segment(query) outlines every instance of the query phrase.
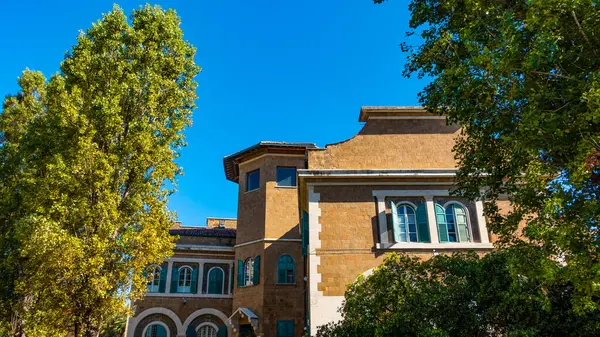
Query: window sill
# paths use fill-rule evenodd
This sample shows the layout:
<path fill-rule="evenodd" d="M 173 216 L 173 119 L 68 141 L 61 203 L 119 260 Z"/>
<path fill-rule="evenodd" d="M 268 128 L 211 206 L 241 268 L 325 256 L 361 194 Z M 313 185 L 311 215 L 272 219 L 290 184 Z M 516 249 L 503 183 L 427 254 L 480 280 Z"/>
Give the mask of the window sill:
<path fill-rule="evenodd" d="M 298 284 L 296 283 L 276 283 L 276 285 L 281 286 L 279 285 L 284 286 L 294 286 Z"/>
<path fill-rule="evenodd" d="M 143 296 L 148 297 L 168 297 L 191 298 L 231 298 L 234 296 L 231 294 L 221 294 L 223 295 L 215 294 L 203 294 L 183 293 L 147 293 Z"/>
<path fill-rule="evenodd" d="M 247 194 L 252 192 L 257 191 L 261 188 L 260 187 L 250 190 L 245 191 L 244 194 Z"/>
<path fill-rule="evenodd" d="M 402 250 L 421 249 L 425 250 L 438 249 L 444 249 L 455 250 L 459 249 L 470 250 L 474 249 L 489 250 L 493 249 L 494 247 L 492 243 L 389 243 L 385 244 L 377 243 L 376 245 L 376 249 L 397 250 Z"/>
<path fill-rule="evenodd" d="M 297 186 L 283 186 L 275 185 L 275 188 L 290 189 L 297 189 Z"/>

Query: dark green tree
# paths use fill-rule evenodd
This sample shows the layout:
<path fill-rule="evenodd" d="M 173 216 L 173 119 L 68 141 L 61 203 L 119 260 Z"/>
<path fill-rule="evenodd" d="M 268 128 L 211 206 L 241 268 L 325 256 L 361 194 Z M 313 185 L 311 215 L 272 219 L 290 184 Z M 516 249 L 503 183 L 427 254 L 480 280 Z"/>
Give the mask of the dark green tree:
<path fill-rule="evenodd" d="M 370 277 L 361 277 L 347 288 L 341 312 L 344 320 L 320 328 L 317 335 L 321 337 L 335 337 L 434 336 L 446 337 L 509 336 L 598 336 L 600 332 L 600 311 L 580 313 L 573 308 L 574 286 L 565 277 L 565 267 L 554 261 L 545 259 L 545 253 L 541 247 L 520 244 L 509 248 L 495 251 L 481 258 L 475 253 L 456 253 L 450 256 L 439 255 L 423 262 L 415 257 L 391 254 Z"/>
<path fill-rule="evenodd" d="M 454 149 L 459 163 L 457 192 L 469 198 L 484 197 L 485 209 L 491 230 L 502 236 L 498 246 L 512 245 L 515 240 L 526 239 L 543 247 L 549 256 L 564 261 L 574 287 L 579 310 L 597 310 L 600 285 L 600 244 L 598 232 L 600 212 L 600 4 L 597 0 L 412 0 L 409 6 L 411 17 L 407 41 L 401 47 L 409 54 L 404 74 L 433 79 L 419 95 L 421 103 L 432 113 L 447 115 L 449 123 L 459 123 L 462 127 L 462 134 Z M 513 208 L 507 213 L 502 212 L 496 202 L 501 195 L 509 195 Z M 525 223 L 522 234 L 519 225 Z"/>
<path fill-rule="evenodd" d="M 5 98 L 0 119 L 0 252 L 0 284 L 4 290 L 0 295 L 0 329 L 9 330 L 12 336 L 98 336 L 115 317 L 126 317 L 128 313 L 127 301 L 138 299 L 144 293 L 147 280 L 143 270 L 149 265 L 158 263 L 171 254 L 174 239 L 167 233 L 175 216 L 167 209 L 167 198 L 181 168 L 174 162 L 184 142 L 184 129 L 189 125 L 197 96 L 195 77 L 200 69 L 194 62 L 195 48 L 184 40 L 179 18 L 174 11 L 148 5 L 134 10 L 129 20 L 118 6 L 78 36 L 77 42 L 60 65 L 60 71 L 47 81 L 41 73 L 25 70 L 19 80 L 21 92 Z"/>

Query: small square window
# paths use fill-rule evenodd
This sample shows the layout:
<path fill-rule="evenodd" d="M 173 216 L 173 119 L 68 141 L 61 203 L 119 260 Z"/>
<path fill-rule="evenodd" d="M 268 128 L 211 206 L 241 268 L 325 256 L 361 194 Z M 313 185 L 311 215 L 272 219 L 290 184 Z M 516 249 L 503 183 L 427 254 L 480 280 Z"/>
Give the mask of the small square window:
<path fill-rule="evenodd" d="M 287 186 L 291 187 L 296 186 L 296 168 L 294 167 L 277 167 L 276 172 L 276 185 L 279 186 Z"/>
<path fill-rule="evenodd" d="M 260 180 L 260 170 L 255 170 L 247 173 L 246 180 L 246 192 L 251 191 L 259 188 Z"/>

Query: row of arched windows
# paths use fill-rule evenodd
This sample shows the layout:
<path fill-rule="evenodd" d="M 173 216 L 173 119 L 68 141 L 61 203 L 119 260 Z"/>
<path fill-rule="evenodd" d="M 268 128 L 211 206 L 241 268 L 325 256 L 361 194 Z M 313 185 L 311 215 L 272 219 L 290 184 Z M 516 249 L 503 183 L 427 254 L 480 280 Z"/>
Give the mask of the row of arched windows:
<path fill-rule="evenodd" d="M 197 268 L 193 268 L 189 266 L 185 265 L 174 269 L 173 270 L 173 276 L 171 288 L 171 293 L 196 293 L 197 272 Z M 220 267 L 216 266 L 209 269 L 207 276 L 208 281 L 207 290 L 208 294 L 225 294 L 224 281 L 224 270 Z M 147 288 L 149 292 L 164 292 L 164 287 L 166 274 L 162 266 L 156 266 L 152 271 Z"/>
<path fill-rule="evenodd" d="M 431 242 L 430 237 L 426 203 L 422 203 L 418 207 L 410 202 L 390 202 L 392 214 L 393 233 L 395 242 Z M 440 242 L 471 242 L 471 225 L 466 208 L 461 204 L 457 202 L 448 202 L 445 207 L 439 204 L 434 204 L 436 224 L 438 231 L 438 235 Z"/>
<path fill-rule="evenodd" d="M 226 330 L 221 331 L 221 329 L 226 329 L 222 327 L 220 329 L 211 323 L 203 323 L 196 328 L 194 336 L 197 337 L 216 337 L 220 335 L 226 336 Z M 143 334 L 143 337 L 169 337 L 168 327 L 162 322 L 154 322 L 145 327 Z M 194 332 L 192 329 L 192 333 Z"/>

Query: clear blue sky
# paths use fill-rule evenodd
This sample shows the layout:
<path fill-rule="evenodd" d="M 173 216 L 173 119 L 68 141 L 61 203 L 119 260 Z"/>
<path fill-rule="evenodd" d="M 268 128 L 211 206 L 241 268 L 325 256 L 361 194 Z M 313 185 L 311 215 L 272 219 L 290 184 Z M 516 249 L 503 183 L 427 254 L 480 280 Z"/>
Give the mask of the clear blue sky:
<path fill-rule="evenodd" d="M 408 0 L 392 0 L 381 5 L 374 5 L 371 0 L 298 0 L 294 1 L 254 0 L 182 0 L 151 2 L 176 10 L 182 19 L 183 36 L 197 47 L 196 62 L 204 68 L 198 79 L 198 107 L 194 115 L 194 125 L 186 131 L 188 144 L 179 161 L 184 169 L 184 175 L 180 177 L 178 191 L 170 200 L 170 207 L 177 212 L 184 225 L 203 225 L 207 216 L 235 217 L 237 212 L 237 185 L 225 179 L 222 158 L 263 140 L 313 142 L 320 146 L 346 139 L 358 132 L 361 126 L 357 120 L 360 107 L 364 105 L 416 105 L 418 92 L 426 83 L 415 78 L 405 79 L 401 74 L 405 56 L 399 48 L 408 26 Z M 0 89 L 2 96 L 17 91 L 17 78 L 24 68 L 40 70 L 48 77 L 57 71 L 65 53 L 74 43 L 79 30 L 87 28 L 112 8 L 112 1 L 5 1 L 0 12 L 0 30 L 2 39 Z M 145 1 L 122 1 L 118 4 L 128 13 Z"/>

